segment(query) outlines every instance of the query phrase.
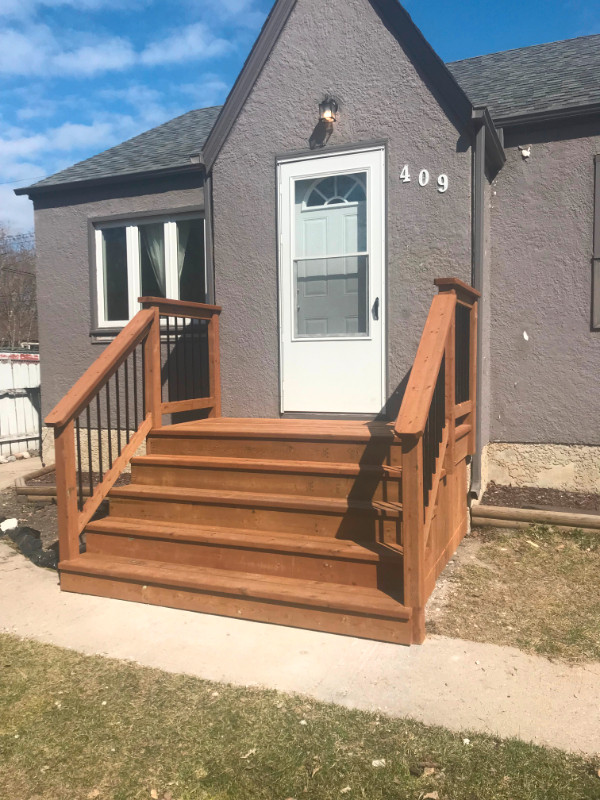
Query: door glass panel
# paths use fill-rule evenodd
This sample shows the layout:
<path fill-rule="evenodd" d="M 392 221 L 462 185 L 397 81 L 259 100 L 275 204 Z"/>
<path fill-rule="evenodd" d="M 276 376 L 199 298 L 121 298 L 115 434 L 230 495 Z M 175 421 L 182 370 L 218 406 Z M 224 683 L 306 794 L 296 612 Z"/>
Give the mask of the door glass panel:
<path fill-rule="evenodd" d="M 139 226 L 139 241 L 141 277 L 141 291 L 143 296 L 158 297 L 166 297 L 166 277 L 164 223 L 153 223 Z"/>
<path fill-rule="evenodd" d="M 115 227 L 102 230 L 102 245 L 104 276 L 104 316 L 106 321 L 123 321 L 129 319 L 129 307 L 127 261 L 126 227 Z"/>
<path fill-rule="evenodd" d="M 296 260 L 294 264 L 294 281 L 296 288 L 296 336 L 300 338 L 317 337 L 363 336 L 368 333 L 367 292 L 368 255 Z"/>
<path fill-rule="evenodd" d="M 369 334 L 368 296 L 369 276 L 369 264 L 367 234 L 367 221 L 366 172 L 329 176 L 323 178 L 297 180 L 295 186 L 295 256 L 293 261 L 295 302 L 295 336 L 299 338 L 365 336 Z"/>
<path fill-rule="evenodd" d="M 205 257 L 204 234 L 204 219 L 192 219 L 177 222 L 178 273 L 179 283 L 179 299 L 191 302 L 206 303 L 205 284 Z"/>

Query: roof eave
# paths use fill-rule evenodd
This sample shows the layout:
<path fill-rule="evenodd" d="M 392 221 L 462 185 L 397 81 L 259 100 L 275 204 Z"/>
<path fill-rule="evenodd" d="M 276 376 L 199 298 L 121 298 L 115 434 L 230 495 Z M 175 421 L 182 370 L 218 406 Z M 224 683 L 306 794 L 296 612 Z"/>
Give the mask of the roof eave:
<path fill-rule="evenodd" d="M 590 117 L 600 115 L 600 102 L 582 105 L 558 109 L 553 109 L 535 112 L 529 112 L 522 114 L 499 116 L 494 117 L 494 122 L 497 128 L 519 127 L 538 122 L 549 122 L 567 120 L 583 117 Z"/>
<path fill-rule="evenodd" d="M 129 182 L 135 182 L 164 177 L 169 177 L 192 173 L 205 170 L 201 157 L 198 161 L 177 167 L 132 172 L 74 181 L 36 185 L 14 189 L 15 195 L 28 195 L 30 199 L 40 195 L 80 189 L 92 188 Z"/>

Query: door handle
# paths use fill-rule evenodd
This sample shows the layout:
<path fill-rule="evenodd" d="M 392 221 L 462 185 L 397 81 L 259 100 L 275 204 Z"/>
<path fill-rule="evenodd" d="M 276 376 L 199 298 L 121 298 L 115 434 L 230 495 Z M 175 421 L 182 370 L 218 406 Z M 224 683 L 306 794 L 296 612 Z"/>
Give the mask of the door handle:
<path fill-rule="evenodd" d="M 372 315 L 374 320 L 379 320 L 379 307 L 380 301 L 379 297 L 377 297 L 374 302 L 372 308 Z"/>

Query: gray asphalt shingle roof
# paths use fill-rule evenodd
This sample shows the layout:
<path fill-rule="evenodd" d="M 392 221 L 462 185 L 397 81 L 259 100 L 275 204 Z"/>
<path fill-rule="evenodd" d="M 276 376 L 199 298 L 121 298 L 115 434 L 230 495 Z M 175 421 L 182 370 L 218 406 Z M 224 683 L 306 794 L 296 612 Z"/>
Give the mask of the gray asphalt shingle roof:
<path fill-rule="evenodd" d="M 473 104 L 487 105 L 494 120 L 539 112 L 557 111 L 600 103 L 600 34 L 491 54 L 450 63 L 448 67 Z"/>
<path fill-rule="evenodd" d="M 447 66 L 474 105 L 488 107 L 494 121 L 538 112 L 557 111 L 600 103 L 600 34 L 485 55 L 451 63 Z M 212 107 L 191 111 L 42 180 L 33 185 L 34 189 L 99 178 L 107 178 L 190 165 L 190 154 L 200 153 L 222 107 Z"/>
<path fill-rule="evenodd" d="M 45 186 L 65 184 L 85 180 L 125 175 L 190 165 L 190 155 L 199 153 L 214 124 L 221 107 L 212 107 L 188 112 L 161 125 L 65 169 L 34 184 L 36 188 Z"/>

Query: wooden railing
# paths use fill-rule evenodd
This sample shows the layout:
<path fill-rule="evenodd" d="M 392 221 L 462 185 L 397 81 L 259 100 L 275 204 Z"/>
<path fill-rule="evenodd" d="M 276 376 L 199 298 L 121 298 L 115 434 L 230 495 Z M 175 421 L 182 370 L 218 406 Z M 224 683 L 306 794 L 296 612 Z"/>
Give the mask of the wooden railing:
<path fill-rule="evenodd" d="M 162 415 L 205 410 L 211 416 L 221 416 L 218 306 L 144 297 L 139 299 L 143 308 L 109 345 L 47 417 L 44 423 L 54 429 L 60 559 L 66 561 L 79 555 L 81 533 L 151 430 L 162 426 Z"/>
<path fill-rule="evenodd" d="M 422 642 L 425 636 L 424 607 L 443 561 L 451 547 L 458 522 L 463 519 L 462 509 L 456 507 L 456 499 L 461 493 L 446 492 L 444 513 L 447 523 L 432 535 L 440 494 L 440 487 L 454 471 L 457 460 L 456 447 L 459 440 L 466 455 L 475 452 L 476 365 L 477 339 L 477 304 L 479 292 L 458 279 L 450 278 L 434 281 L 440 292 L 433 299 L 395 426 L 395 432 L 401 438 L 402 454 L 402 478 L 404 573 L 405 604 L 412 607 L 413 641 Z M 467 486 L 465 481 L 464 502 L 466 507 Z"/>

